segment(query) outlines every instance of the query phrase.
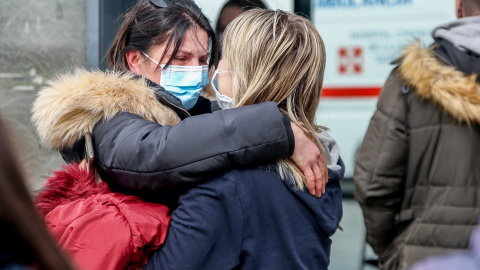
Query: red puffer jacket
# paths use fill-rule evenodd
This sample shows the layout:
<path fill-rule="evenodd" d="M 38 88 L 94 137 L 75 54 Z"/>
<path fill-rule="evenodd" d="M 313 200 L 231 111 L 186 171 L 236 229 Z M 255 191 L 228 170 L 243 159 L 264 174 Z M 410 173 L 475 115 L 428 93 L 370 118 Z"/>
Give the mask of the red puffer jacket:
<path fill-rule="evenodd" d="M 43 190 L 36 196 L 35 203 L 53 236 L 64 250 L 70 257 L 79 269 L 139 269 L 146 264 L 149 253 L 161 246 L 164 242 L 171 217 L 169 209 L 163 205 L 144 202 L 140 198 L 112 192 L 104 182 L 99 185 L 95 184 L 94 175 L 80 168 L 78 164 L 69 164 L 59 171 L 55 171 L 52 177 L 48 178 Z"/>

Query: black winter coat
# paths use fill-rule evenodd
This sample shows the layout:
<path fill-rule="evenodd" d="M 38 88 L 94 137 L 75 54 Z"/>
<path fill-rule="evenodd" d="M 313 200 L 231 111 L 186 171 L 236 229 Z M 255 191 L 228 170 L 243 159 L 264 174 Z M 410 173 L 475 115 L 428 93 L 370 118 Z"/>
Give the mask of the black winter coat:
<path fill-rule="evenodd" d="M 161 199 L 163 194 L 170 194 L 170 188 L 175 188 L 181 183 L 198 181 L 240 166 L 266 163 L 293 155 L 294 139 L 289 120 L 281 114 L 275 103 L 266 103 L 191 117 L 178 100 L 158 86 L 154 87 L 145 81 L 128 74 L 93 72 L 78 70 L 74 74 L 61 76 L 40 91 L 34 105 L 32 118 L 43 145 L 48 148 L 60 150 L 67 161 L 83 159 L 85 132 L 92 132 L 96 157 L 96 166 L 102 177 L 106 181 L 116 190 L 124 193 L 138 195 L 148 200 L 169 203 Z M 203 110 L 197 106 L 194 110 Z"/>

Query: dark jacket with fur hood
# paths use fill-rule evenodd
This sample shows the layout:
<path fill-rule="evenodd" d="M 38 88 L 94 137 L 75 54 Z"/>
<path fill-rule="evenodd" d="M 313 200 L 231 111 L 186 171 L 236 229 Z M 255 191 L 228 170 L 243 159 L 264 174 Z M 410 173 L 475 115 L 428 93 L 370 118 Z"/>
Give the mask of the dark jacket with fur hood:
<path fill-rule="evenodd" d="M 456 49 L 445 40 L 440 40 L 427 49 L 421 49 L 418 43 L 406 48 L 401 63 L 390 75 L 379 98 L 376 111 L 372 118 L 363 143 L 357 156 L 354 177 L 356 185 L 355 196 L 363 211 L 368 241 L 380 256 L 382 269 L 408 269 L 414 262 L 431 255 L 466 249 L 468 245 L 469 236 L 480 215 L 480 150 L 480 86 L 478 79 L 480 56 Z"/>
<path fill-rule="evenodd" d="M 191 117 L 178 100 L 157 85 L 153 87 L 144 80 L 136 78 L 130 74 L 103 73 L 99 71 L 93 72 L 78 70 L 71 74 L 63 75 L 50 82 L 48 86 L 40 91 L 33 107 L 33 121 L 43 146 L 50 149 L 59 150 L 67 161 L 81 159 L 84 151 L 84 141 L 83 137 L 86 132 L 92 132 L 96 157 L 96 166 L 102 177 L 114 190 L 129 194 L 139 195 L 146 199 L 155 193 L 155 201 L 163 203 L 161 191 L 171 196 L 170 188 L 176 188 L 180 183 L 202 180 L 238 166 L 265 163 L 290 156 L 293 152 L 293 133 L 288 119 L 281 114 L 275 103 L 266 103 Z"/>

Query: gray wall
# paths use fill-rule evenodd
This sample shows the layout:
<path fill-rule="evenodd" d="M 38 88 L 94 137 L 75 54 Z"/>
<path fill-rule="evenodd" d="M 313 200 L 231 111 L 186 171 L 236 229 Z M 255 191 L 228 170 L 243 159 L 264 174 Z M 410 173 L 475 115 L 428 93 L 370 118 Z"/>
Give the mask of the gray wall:
<path fill-rule="evenodd" d="M 39 188 L 43 182 L 43 176 L 47 175 L 53 168 L 59 168 L 62 161 L 58 154 L 41 149 L 38 145 L 37 137 L 30 123 L 30 108 L 38 90 L 45 84 L 46 80 L 57 74 L 76 68 L 86 66 L 86 0 L 1 0 L 0 6 L 0 115 L 9 125 L 14 135 L 14 146 L 17 151 L 18 157 L 24 167 L 25 175 L 31 191 Z"/>
<path fill-rule="evenodd" d="M 0 44 L 0 57 L 1 63 L 0 72 L 24 72 L 36 69 L 37 74 L 48 75 L 55 71 L 61 71 L 74 66 L 85 66 L 86 60 L 86 15 L 85 10 L 86 0 L 2 0 L 0 4 L 0 25 L 1 29 Z"/>

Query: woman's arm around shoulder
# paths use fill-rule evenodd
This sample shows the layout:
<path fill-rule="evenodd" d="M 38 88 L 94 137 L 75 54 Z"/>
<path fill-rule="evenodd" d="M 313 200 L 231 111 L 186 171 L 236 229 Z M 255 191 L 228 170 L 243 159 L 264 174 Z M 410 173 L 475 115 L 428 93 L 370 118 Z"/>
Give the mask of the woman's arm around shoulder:
<path fill-rule="evenodd" d="M 261 164 L 292 156 L 295 143 L 289 120 L 281 114 L 274 102 L 268 102 L 235 109 L 220 111 L 188 118 L 174 126 L 162 126 L 130 113 L 120 113 L 110 120 L 99 122 L 93 130 L 94 146 L 97 158 L 97 165 L 106 181 L 111 181 L 125 188 L 133 190 L 156 190 L 166 187 L 176 186 L 183 182 L 192 182 L 202 180 L 229 170 L 235 167 Z"/>

